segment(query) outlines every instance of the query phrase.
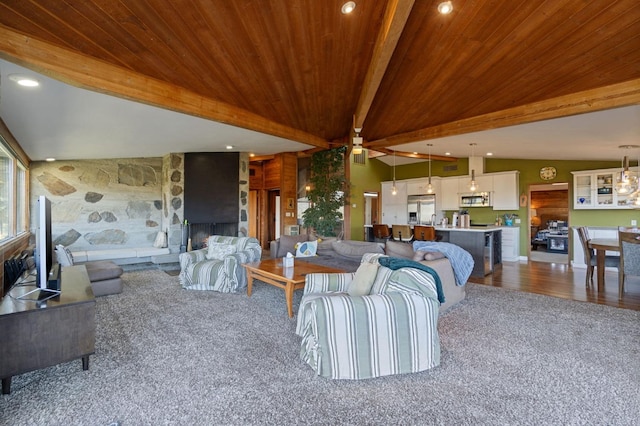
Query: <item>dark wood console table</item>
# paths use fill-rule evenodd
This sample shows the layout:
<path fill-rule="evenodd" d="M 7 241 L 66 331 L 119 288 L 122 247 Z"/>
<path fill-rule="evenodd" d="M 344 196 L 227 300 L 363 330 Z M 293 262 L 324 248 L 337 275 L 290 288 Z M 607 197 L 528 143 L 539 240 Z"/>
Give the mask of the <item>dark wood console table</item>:
<path fill-rule="evenodd" d="M 62 269 L 61 294 L 54 298 L 43 301 L 19 300 L 15 298 L 35 288 L 33 286 L 15 287 L 4 297 L 0 304 L 0 377 L 2 381 L 2 394 L 9 394 L 12 376 L 81 358 L 83 370 L 89 369 L 89 355 L 93 354 L 95 349 L 95 299 L 85 266 L 66 266 Z"/>

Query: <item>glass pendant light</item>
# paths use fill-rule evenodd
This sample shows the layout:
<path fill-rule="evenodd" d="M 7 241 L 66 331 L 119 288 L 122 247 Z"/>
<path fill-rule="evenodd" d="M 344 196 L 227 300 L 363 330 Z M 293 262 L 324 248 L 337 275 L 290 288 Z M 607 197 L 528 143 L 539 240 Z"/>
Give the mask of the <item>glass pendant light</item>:
<path fill-rule="evenodd" d="M 473 168 L 471 171 L 471 180 L 469 184 L 469 189 L 472 193 L 473 192 L 477 191 L 478 187 L 478 186 L 475 180 L 475 171 Z M 476 144 L 474 143 L 470 143 L 471 149 L 471 157 L 469 158 L 469 162 L 471 162 L 471 158 L 475 157 L 474 156 L 474 148 Z"/>
<path fill-rule="evenodd" d="M 616 183 L 615 188 L 618 194 L 624 195 L 633 193 L 638 190 L 638 179 L 637 174 L 629 170 L 628 157 L 624 155 L 623 164 L 623 169 L 616 177 Z"/>
<path fill-rule="evenodd" d="M 429 153 L 428 151 L 429 159 L 429 171 L 428 182 L 427 191 L 428 195 L 433 193 L 433 188 L 431 180 L 432 176 L 431 153 L 431 148 L 434 144 L 427 144 L 429 148 Z"/>
<path fill-rule="evenodd" d="M 395 150 L 393 153 L 393 183 L 391 192 L 394 197 L 397 193 L 396 183 L 395 166 Z"/>

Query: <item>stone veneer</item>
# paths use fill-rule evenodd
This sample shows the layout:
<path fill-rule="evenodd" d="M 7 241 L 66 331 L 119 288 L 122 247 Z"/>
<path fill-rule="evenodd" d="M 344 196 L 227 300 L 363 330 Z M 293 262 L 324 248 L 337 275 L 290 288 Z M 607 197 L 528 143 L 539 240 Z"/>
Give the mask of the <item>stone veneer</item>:
<path fill-rule="evenodd" d="M 49 162 L 32 162 L 30 166 L 30 177 L 31 211 L 35 212 L 38 195 L 45 195 L 52 202 L 52 235 L 55 243 L 69 246 L 71 250 L 88 250 L 129 247 L 151 247 L 161 226 L 162 218 L 161 190 L 162 186 L 162 158 L 157 158 L 128 159 L 76 160 Z M 35 215 L 31 214 L 31 230 L 35 229 Z"/>
<path fill-rule="evenodd" d="M 38 195 L 46 195 L 52 202 L 52 232 L 54 243 L 69 246 L 72 251 L 132 247 L 151 247 L 159 230 L 167 232 L 170 252 L 179 252 L 182 223 L 184 219 L 184 154 L 172 153 L 160 158 L 148 158 L 58 161 L 54 162 L 32 162 L 30 166 L 30 177 L 31 211 L 35 212 Z M 249 159 L 247 153 L 240 153 L 239 200 L 238 236 L 247 236 L 248 228 Z M 31 230 L 35 229 L 35 215 L 31 214 Z"/>
<path fill-rule="evenodd" d="M 248 236 L 249 228 L 248 214 L 249 212 L 248 198 L 249 190 L 249 157 L 248 153 L 240 153 L 239 158 L 240 163 L 239 172 L 239 198 L 240 206 L 239 211 L 238 232 L 238 236 Z"/>
<path fill-rule="evenodd" d="M 178 252 L 181 242 L 181 232 L 184 215 L 184 154 L 172 153 L 163 157 L 163 178 L 164 184 L 162 190 L 163 209 L 162 214 L 163 219 L 162 228 L 168 233 L 168 244 L 172 252 Z"/>

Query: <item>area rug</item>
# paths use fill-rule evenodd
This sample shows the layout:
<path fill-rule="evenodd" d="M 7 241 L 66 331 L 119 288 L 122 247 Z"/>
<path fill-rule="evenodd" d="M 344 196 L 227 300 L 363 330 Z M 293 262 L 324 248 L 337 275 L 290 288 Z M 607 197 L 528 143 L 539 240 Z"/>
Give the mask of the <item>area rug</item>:
<path fill-rule="evenodd" d="M 124 293 L 97 299 L 97 340 L 89 371 L 82 371 L 79 360 L 14 377 L 11 394 L 0 396 L 0 425 L 106 425 L 116 422 L 125 425 L 367 424 L 504 425 L 580 425 L 599 424 L 634 425 L 640 416 L 640 312 L 470 284 L 466 300 L 439 318 L 442 351 L 441 366 L 422 373 L 356 381 L 335 381 L 318 377 L 299 358 L 299 338 L 294 334 L 295 320 L 287 317 L 283 290 L 257 282 L 252 295 L 181 290 L 177 280 L 160 270 L 126 272 Z M 297 310 L 301 292 L 296 292 L 294 306 Z"/>

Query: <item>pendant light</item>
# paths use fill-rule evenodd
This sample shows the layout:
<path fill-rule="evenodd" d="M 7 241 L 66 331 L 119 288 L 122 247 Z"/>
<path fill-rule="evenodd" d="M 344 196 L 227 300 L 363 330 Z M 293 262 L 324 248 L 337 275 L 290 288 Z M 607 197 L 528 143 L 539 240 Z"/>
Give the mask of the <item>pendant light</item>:
<path fill-rule="evenodd" d="M 637 185 L 635 190 L 626 197 L 625 204 L 630 207 L 636 209 L 640 209 L 640 185 Z M 638 158 L 638 171 L 637 176 L 640 176 L 640 155 Z M 626 147 L 635 147 L 640 148 L 640 146 L 635 145 L 631 146 Z M 636 178 L 636 184 L 638 181 Z"/>
<path fill-rule="evenodd" d="M 394 195 L 394 197 L 397 193 L 396 183 L 395 166 L 395 151 L 394 149 L 393 156 L 393 183 L 391 191 L 392 195 Z"/>
<path fill-rule="evenodd" d="M 429 148 L 428 154 L 429 156 L 429 171 L 428 182 L 427 191 L 428 195 L 433 193 L 433 188 L 431 179 L 432 177 L 431 152 L 431 148 L 434 144 L 426 144 Z"/>
<path fill-rule="evenodd" d="M 475 171 L 473 168 L 471 171 L 471 180 L 469 184 L 469 190 L 472 192 L 476 192 L 478 188 L 478 186 L 475 180 Z M 474 156 L 474 148 L 476 144 L 474 143 L 470 143 L 471 149 L 471 157 L 469 158 L 469 162 L 471 162 L 471 158 L 475 157 Z"/>
<path fill-rule="evenodd" d="M 632 193 L 638 190 L 638 177 L 636 173 L 629 170 L 628 156 L 627 158 L 626 154 L 623 158 L 623 168 L 621 172 L 617 174 L 615 188 L 617 193 L 623 195 L 627 195 Z M 630 145 L 624 145 L 619 148 L 623 148 L 627 149 L 631 147 Z"/>

